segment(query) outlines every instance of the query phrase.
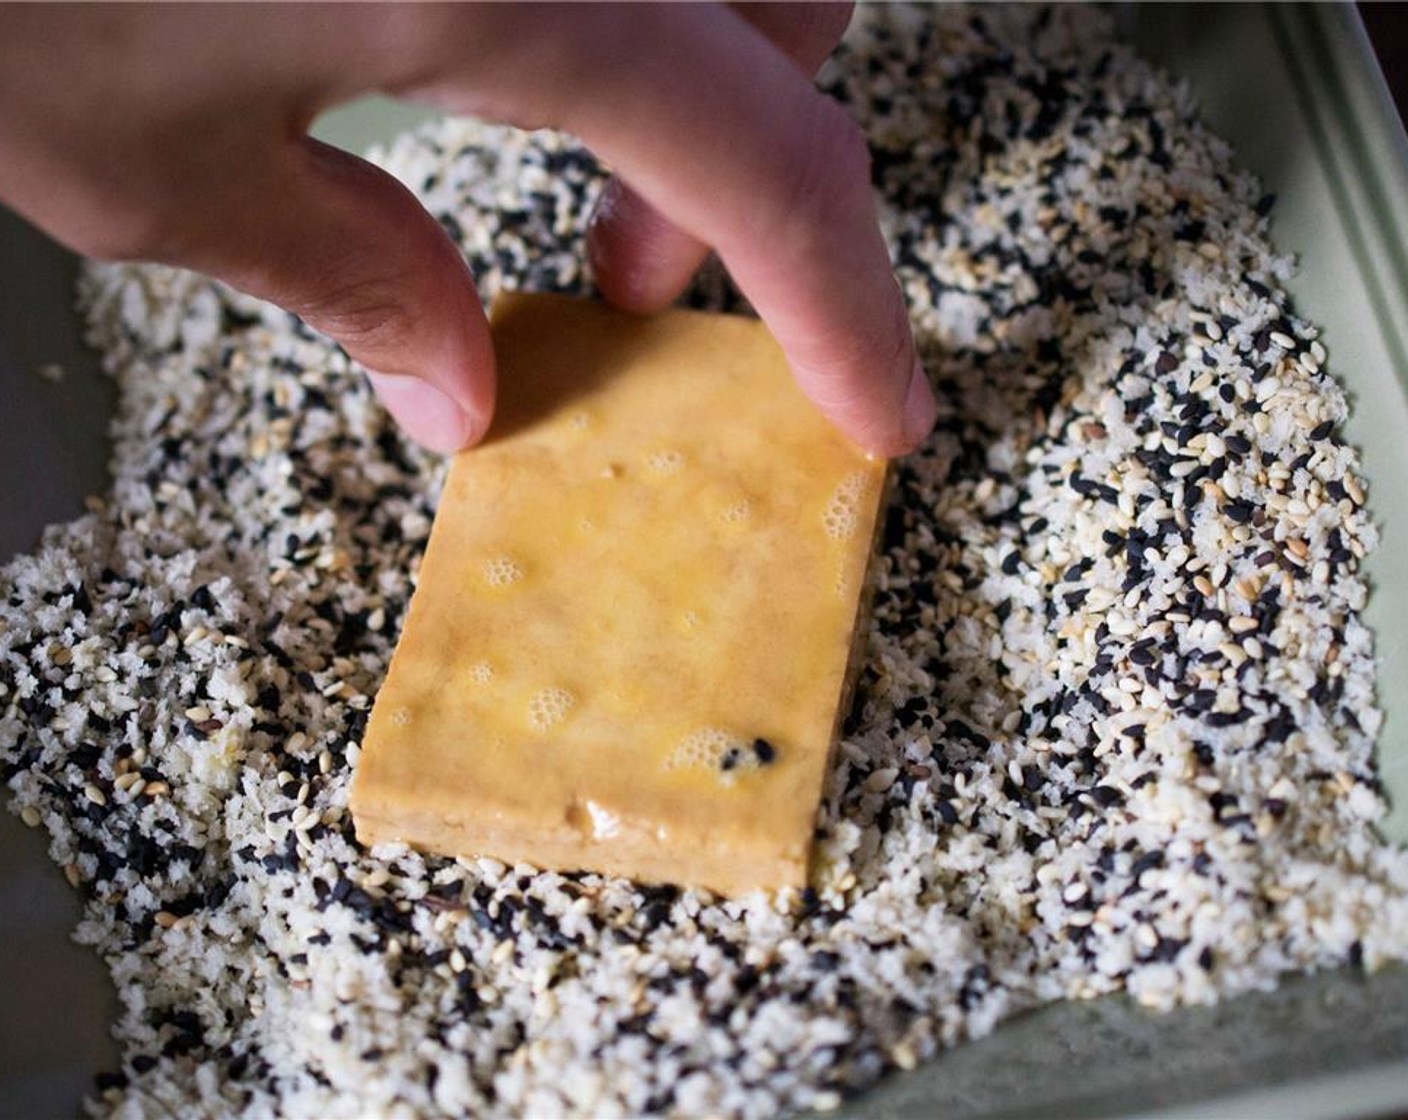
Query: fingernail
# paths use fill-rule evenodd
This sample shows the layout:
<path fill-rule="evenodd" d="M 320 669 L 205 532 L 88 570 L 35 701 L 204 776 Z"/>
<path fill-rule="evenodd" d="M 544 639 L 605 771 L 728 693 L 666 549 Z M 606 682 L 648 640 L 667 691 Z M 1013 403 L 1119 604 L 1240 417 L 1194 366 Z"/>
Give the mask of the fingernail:
<path fill-rule="evenodd" d="M 434 451 L 445 454 L 456 452 L 474 442 L 477 432 L 473 418 L 449 397 L 428 382 L 418 378 L 401 375 L 370 374 L 370 379 L 378 397 L 405 431 L 420 444 Z"/>
<path fill-rule="evenodd" d="M 910 449 L 917 447 L 930 434 L 937 419 L 938 405 L 922 365 L 916 357 L 912 370 L 904 406 L 902 428 L 905 440 Z"/>

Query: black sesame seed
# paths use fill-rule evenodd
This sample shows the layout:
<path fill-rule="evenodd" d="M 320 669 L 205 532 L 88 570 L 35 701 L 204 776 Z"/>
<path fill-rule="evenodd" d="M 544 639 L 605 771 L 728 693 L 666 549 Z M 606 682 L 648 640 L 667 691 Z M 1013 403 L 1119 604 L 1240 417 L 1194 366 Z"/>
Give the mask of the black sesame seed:
<path fill-rule="evenodd" d="M 1255 509 L 1249 502 L 1238 500 L 1230 500 L 1222 507 L 1230 520 L 1237 524 L 1246 524 L 1252 520 Z"/>

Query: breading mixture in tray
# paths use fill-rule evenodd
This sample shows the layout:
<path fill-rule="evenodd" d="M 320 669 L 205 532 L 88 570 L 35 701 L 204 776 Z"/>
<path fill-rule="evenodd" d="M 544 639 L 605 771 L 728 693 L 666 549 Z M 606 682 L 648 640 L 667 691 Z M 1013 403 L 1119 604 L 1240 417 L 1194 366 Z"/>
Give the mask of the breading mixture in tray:
<path fill-rule="evenodd" d="M 1289 309 L 1281 286 L 1291 265 L 1267 245 L 1269 201 L 1198 122 L 1186 93 L 1114 42 L 1102 15 L 1081 9 L 865 9 L 824 79 L 868 129 L 887 233 L 944 414 L 926 448 L 899 465 L 865 667 L 819 820 L 820 881 L 801 895 L 728 901 L 609 879 L 357 848 L 344 804 L 366 718 L 404 614 L 444 467 L 395 432 L 344 355 L 286 315 L 191 276 L 151 267 L 91 267 L 82 292 L 91 334 L 122 388 L 111 493 L 0 573 L 0 758 L 16 812 L 51 836 L 51 852 L 87 905 L 78 936 L 106 958 L 121 996 L 122 1069 L 100 1077 L 95 1112 L 135 1115 L 719 1114 L 753 1116 L 832 1105 L 847 1094 L 1042 1001 L 1122 990 L 1159 1009 L 1272 984 L 1283 971 L 1408 956 L 1408 859 L 1372 831 L 1383 808 L 1370 756 L 1379 718 L 1359 562 L 1374 542 L 1354 453 L 1335 434 L 1346 407 L 1312 327 Z M 402 138 L 379 157 L 445 223 L 489 295 L 501 286 L 582 292 L 582 230 L 603 172 L 570 138 L 447 122 Z M 695 289 L 700 306 L 736 304 L 717 274 Z"/>

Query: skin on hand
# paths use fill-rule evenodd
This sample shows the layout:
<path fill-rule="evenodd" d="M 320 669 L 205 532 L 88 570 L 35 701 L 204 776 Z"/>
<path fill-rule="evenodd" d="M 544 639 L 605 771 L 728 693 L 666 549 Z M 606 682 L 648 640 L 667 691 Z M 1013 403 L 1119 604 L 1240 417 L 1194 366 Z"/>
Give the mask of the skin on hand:
<path fill-rule="evenodd" d="M 373 165 L 307 137 L 307 125 L 325 109 L 365 92 L 400 94 L 485 119 L 568 129 L 616 170 L 589 231 L 589 252 L 602 294 L 629 310 L 654 311 L 674 301 L 711 246 L 782 345 L 802 389 L 856 443 L 883 456 L 912 450 L 933 425 L 935 407 L 876 220 L 864 140 L 855 124 L 808 80 L 844 30 L 848 4 L 469 5 L 7 6 L 0 15 L 0 199 L 70 247 L 100 258 L 154 260 L 200 270 L 297 313 L 367 367 L 381 399 L 412 436 L 436 450 L 453 451 L 483 437 L 494 410 L 494 363 L 487 325 L 472 279 L 443 230 L 404 187 Z"/>

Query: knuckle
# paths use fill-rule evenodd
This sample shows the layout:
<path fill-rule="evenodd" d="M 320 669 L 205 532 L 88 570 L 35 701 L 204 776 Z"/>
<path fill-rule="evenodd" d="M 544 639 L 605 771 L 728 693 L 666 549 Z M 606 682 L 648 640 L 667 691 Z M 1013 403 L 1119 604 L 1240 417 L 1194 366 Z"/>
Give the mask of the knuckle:
<path fill-rule="evenodd" d="M 784 173 L 777 201 L 777 225 L 782 235 L 808 244 L 820 237 L 834 235 L 858 218 L 857 205 L 872 206 L 869 184 L 870 153 L 861 127 L 836 103 L 818 94 L 811 119 L 803 129 L 803 146 Z"/>
<path fill-rule="evenodd" d="M 809 72 L 818 67 L 837 45 L 850 21 L 854 5 L 847 0 L 786 0 L 780 3 L 736 3 L 730 6 Z"/>
<path fill-rule="evenodd" d="M 185 263 L 187 255 L 187 239 L 178 223 L 167 214 L 135 206 L 110 228 L 95 235 L 96 250 L 104 259 L 126 261 L 151 260 L 178 265 Z"/>
<path fill-rule="evenodd" d="M 806 6 L 806 16 L 809 40 L 817 45 L 817 54 L 823 58 L 840 42 L 852 18 L 854 4 L 848 0 L 822 0 Z"/>
<path fill-rule="evenodd" d="M 152 260 L 175 263 L 177 221 L 173 209 L 149 198 L 136 197 L 105 182 L 91 182 L 77 175 L 64 185 L 60 195 L 35 208 L 41 223 L 55 232 L 70 248 L 86 257 L 113 262 Z"/>
<path fill-rule="evenodd" d="M 336 339 L 356 358 L 376 364 L 378 358 L 402 348 L 412 337 L 415 319 L 405 296 L 406 277 L 386 275 L 365 279 L 321 293 L 315 298 L 299 301 L 290 308 L 314 328 Z"/>
<path fill-rule="evenodd" d="M 902 301 L 897 298 L 889 302 L 878 314 L 849 320 L 825 339 L 828 353 L 827 375 L 836 381 L 853 385 L 857 394 L 873 400 L 881 397 L 898 404 L 906 391 L 913 358 L 912 334 L 907 311 Z"/>
<path fill-rule="evenodd" d="M 915 356 L 914 338 L 908 310 L 896 287 L 895 299 L 890 300 L 888 318 L 875 327 L 880 336 L 875 343 L 872 359 L 895 383 L 894 395 L 897 402 L 902 402 L 907 391 Z"/>
<path fill-rule="evenodd" d="M 908 312 L 898 297 L 878 316 L 848 323 L 844 331 L 838 329 L 826 339 L 826 360 L 811 367 L 810 393 L 824 411 L 844 423 L 848 430 L 866 446 L 887 451 L 902 443 L 903 408 L 913 364 L 913 344 Z"/>
<path fill-rule="evenodd" d="M 139 260 L 149 256 L 140 238 L 131 236 L 128 232 L 104 221 L 83 221 L 74 227 L 56 230 L 70 248 L 83 257 L 105 262 L 122 263 Z"/>

